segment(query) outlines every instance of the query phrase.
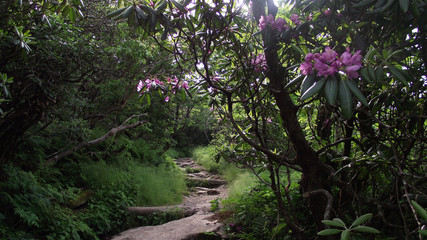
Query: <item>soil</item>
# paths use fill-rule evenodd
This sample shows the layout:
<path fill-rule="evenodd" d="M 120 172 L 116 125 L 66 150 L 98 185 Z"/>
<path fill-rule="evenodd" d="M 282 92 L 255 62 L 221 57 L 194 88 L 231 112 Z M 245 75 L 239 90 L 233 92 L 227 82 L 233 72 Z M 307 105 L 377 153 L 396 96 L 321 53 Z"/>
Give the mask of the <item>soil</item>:
<path fill-rule="evenodd" d="M 198 165 L 190 158 L 181 158 L 176 160 L 176 164 L 187 171 L 187 179 L 191 184 L 190 193 L 184 197 L 183 203 L 175 206 L 193 214 L 184 218 L 166 223 L 162 225 L 152 226 L 145 226 L 127 230 L 113 237 L 112 240 L 185 240 L 224 239 L 225 235 L 222 230 L 222 223 L 218 222 L 217 218 L 211 210 L 212 201 L 218 199 L 225 199 L 227 195 L 227 191 L 224 180 L 218 175 L 212 174 L 208 172 L 202 167 Z M 144 211 L 145 207 L 133 207 L 132 209 L 140 208 Z M 170 209 L 172 206 L 164 206 L 164 209 Z"/>

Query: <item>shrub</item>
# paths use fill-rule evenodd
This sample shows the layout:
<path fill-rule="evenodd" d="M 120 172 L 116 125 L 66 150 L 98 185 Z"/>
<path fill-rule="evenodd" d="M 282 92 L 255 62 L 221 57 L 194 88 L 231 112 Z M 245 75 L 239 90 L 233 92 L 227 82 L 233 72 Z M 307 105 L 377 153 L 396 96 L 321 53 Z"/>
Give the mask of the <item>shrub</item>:
<path fill-rule="evenodd" d="M 15 167 L 6 166 L 4 169 L 7 174 L 7 181 L 0 183 L 0 204 L 2 208 L 0 215 L 1 222 L 0 229 L 0 239 L 7 239 L 98 239 L 95 234 L 84 221 L 83 221 L 70 209 L 66 207 L 66 202 L 76 196 L 71 192 L 75 189 L 63 189 L 44 183 L 42 179 L 37 179 L 32 173 L 21 170 Z"/>

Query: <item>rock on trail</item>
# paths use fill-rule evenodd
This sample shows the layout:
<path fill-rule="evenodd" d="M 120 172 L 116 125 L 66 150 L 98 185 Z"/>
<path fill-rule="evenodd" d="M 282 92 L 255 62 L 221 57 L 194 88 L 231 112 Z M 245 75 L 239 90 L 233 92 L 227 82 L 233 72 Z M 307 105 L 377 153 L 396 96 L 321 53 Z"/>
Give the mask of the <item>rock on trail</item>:
<path fill-rule="evenodd" d="M 160 225 L 154 226 L 145 226 L 132 229 L 123 232 L 113 237 L 112 240 L 181 240 L 202 239 L 200 236 L 207 232 L 211 232 L 220 234 L 222 228 L 222 224 L 216 220 L 214 214 L 211 210 L 211 201 L 220 198 L 224 199 L 227 193 L 225 185 L 227 183 L 217 175 L 212 174 L 208 172 L 189 158 L 176 159 L 176 164 L 183 169 L 190 169 L 192 173 L 187 173 L 187 181 L 194 187 L 190 188 L 190 194 L 185 196 L 182 204 L 174 206 L 148 207 L 129 207 L 128 211 L 135 214 L 146 215 L 156 212 L 161 212 L 172 211 L 178 209 L 182 210 L 187 217 Z M 219 237 L 210 239 L 223 239 Z"/>

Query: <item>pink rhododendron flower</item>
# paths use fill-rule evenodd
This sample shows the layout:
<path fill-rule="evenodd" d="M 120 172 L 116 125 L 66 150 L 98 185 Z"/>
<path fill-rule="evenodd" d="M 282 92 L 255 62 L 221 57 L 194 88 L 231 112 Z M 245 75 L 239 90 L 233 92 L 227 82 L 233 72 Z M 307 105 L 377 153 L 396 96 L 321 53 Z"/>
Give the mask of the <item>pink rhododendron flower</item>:
<path fill-rule="evenodd" d="M 267 63 L 264 54 L 259 54 L 259 55 L 252 59 L 251 62 L 251 63 L 254 67 L 256 72 L 261 72 L 267 69 Z"/>
<path fill-rule="evenodd" d="M 321 62 L 326 62 L 331 63 L 337 58 L 338 54 L 333 50 L 329 47 L 326 47 L 325 50 L 326 51 L 322 53 L 320 59 L 323 61 Z"/>
<path fill-rule="evenodd" d="M 287 21 L 282 18 L 279 18 L 275 20 L 272 24 L 272 29 L 279 31 L 282 31 L 288 28 L 288 27 L 286 22 Z"/>
<path fill-rule="evenodd" d="M 331 15 L 331 11 L 332 10 L 328 9 L 323 12 L 323 13 L 328 16 Z"/>
<path fill-rule="evenodd" d="M 259 26 L 260 30 L 262 30 L 266 28 L 267 24 L 267 22 L 264 16 L 265 15 L 262 15 L 259 21 Z"/>
<path fill-rule="evenodd" d="M 169 102 L 170 99 L 169 96 L 167 96 L 164 101 L 167 102 Z"/>
<path fill-rule="evenodd" d="M 359 78 L 358 70 L 362 67 L 361 62 L 362 57 L 360 54 L 360 50 L 351 55 L 349 47 L 340 57 L 334 50 L 329 47 L 326 47 L 324 53 L 308 53 L 305 58 L 305 61 L 300 65 L 300 69 L 303 75 L 308 75 L 312 73 L 316 70 L 318 76 L 332 76 L 340 71 L 345 72 L 348 78 Z"/>
<path fill-rule="evenodd" d="M 346 73 L 349 78 L 358 78 L 359 76 L 358 72 L 356 71 L 359 70 L 362 66 L 360 65 L 350 65 L 352 66 L 348 66 L 345 70 Z"/>
<path fill-rule="evenodd" d="M 259 26 L 260 30 L 264 30 L 267 26 L 271 25 L 271 26 L 273 30 L 282 31 L 288 28 L 286 21 L 282 18 L 277 18 L 279 19 L 274 20 L 274 18 L 270 13 L 266 18 L 263 14 L 261 17 L 259 21 Z"/>
<path fill-rule="evenodd" d="M 292 14 L 290 18 L 293 23 L 297 25 L 298 25 L 302 22 L 299 20 L 298 19 L 298 15 L 296 14 Z"/>
<path fill-rule="evenodd" d="M 313 68 L 312 63 L 306 62 L 305 62 L 300 65 L 300 69 L 302 73 L 302 74 L 307 75 L 311 74 L 313 72 Z"/>
<path fill-rule="evenodd" d="M 142 80 L 140 80 L 137 86 L 137 91 L 140 92 L 144 86 L 144 84 Z"/>
<path fill-rule="evenodd" d="M 183 84 L 182 82 L 181 87 L 187 90 L 189 89 L 188 82 L 187 81 L 183 81 Z"/>

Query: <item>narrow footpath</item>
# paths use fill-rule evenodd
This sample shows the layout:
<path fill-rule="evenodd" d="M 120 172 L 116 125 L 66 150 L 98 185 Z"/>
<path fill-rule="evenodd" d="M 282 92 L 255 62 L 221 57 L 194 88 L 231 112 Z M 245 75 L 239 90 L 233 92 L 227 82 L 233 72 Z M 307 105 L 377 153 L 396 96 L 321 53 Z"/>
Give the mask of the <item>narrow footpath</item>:
<path fill-rule="evenodd" d="M 166 223 L 162 225 L 150 226 L 145 226 L 132 229 L 123 232 L 113 237 L 112 240 L 192 240 L 215 239 L 222 239 L 222 224 L 216 220 L 214 213 L 211 210 L 212 201 L 220 198 L 223 199 L 227 196 L 226 182 L 218 175 L 212 174 L 208 172 L 202 167 L 197 164 L 190 158 L 181 158 L 176 160 L 176 164 L 187 172 L 187 183 L 189 186 L 189 194 L 183 198 L 183 204 L 172 206 L 148 207 L 131 207 L 127 209 L 130 213 L 142 215 L 148 215 L 157 212 L 164 212 L 180 210 L 184 213 L 184 218 Z"/>

